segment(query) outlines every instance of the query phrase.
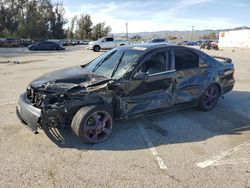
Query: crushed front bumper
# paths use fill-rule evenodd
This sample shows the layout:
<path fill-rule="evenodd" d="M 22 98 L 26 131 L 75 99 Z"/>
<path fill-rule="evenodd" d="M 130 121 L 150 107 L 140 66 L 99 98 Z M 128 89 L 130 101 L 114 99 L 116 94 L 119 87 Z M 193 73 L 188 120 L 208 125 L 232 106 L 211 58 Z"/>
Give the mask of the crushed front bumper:
<path fill-rule="evenodd" d="M 18 117 L 24 125 L 33 132 L 36 133 L 37 131 L 39 119 L 41 115 L 41 110 L 35 107 L 29 102 L 27 98 L 27 94 L 25 93 L 21 95 L 18 102 L 18 106 L 16 108 L 16 112 Z"/>

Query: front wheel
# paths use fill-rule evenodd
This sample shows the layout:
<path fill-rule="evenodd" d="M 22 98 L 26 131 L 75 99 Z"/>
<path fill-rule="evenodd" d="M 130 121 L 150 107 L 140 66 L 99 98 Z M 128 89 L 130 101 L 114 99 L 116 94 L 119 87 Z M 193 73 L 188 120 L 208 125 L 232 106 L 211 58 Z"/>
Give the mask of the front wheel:
<path fill-rule="evenodd" d="M 214 84 L 213 84 L 209 86 L 205 91 L 201 97 L 199 102 L 199 106 L 198 106 L 200 110 L 204 111 L 208 111 L 213 109 L 217 103 L 218 99 L 220 95 L 220 91 L 218 86 Z"/>
<path fill-rule="evenodd" d="M 83 107 L 77 112 L 72 121 L 71 126 L 74 133 L 85 142 L 88 143 L 98 143 L 103 141 L 107 139 L 111 134 L 113 125 L 112 112 L 110 112 L 110 109 L 103 105 L 96 105 L 92 106 L 87 106 Z"/>

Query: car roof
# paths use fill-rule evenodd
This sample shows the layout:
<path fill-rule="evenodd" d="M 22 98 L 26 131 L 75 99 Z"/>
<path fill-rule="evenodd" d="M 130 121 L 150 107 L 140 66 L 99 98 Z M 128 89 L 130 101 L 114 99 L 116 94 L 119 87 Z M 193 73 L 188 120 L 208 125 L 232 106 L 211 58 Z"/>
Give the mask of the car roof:
<path fill-rule="evenodd" d="M 139 44 L 135 44 L 124 46 L 119 47 L 119 48 L 128 49 L 137 49 L 135 48 L 141 49 L 139 48 L 146 50 L 160 48 L 160 47 L 175 46 L 173 45 L 164 44 L 150 43 L 137 43 Z"/>
<path fill-rule="evenodd" d="M 117 48 L 124 49 L 133 49 L 138 50 L 149 51 L 162 48 L 180 48 L 185 49 L 196 50 L 196 49 L 188 47 L 175 45 L 174 44 L 156 43 L 137 43 L 139 44 L 128 45 L 122 46 Z"/>
<path fill-rule="evenodd" d="M 185 49 L 193 52 L 203 57 L 207 55 L 207 54 L 203 52 L 198 49 L 190 47 L 175 45 L 171 44 L 153 43 L 140 43 L 138 44 L 128 45 L 117 47 L 118 49 L 127 50 L 131 49 L 132 50 L 140 50 L 145 52 L 146 53 L 150 52 L 151 51 L 164 49 L 169 48 L 174 49 L 172 48 L 179 49 Z"/>

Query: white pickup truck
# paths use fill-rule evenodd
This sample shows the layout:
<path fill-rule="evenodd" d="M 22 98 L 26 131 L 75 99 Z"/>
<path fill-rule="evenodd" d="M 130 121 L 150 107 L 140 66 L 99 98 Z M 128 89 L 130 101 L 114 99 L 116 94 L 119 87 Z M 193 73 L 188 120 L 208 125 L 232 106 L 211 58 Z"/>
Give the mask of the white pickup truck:
<path fill-rule="evenodd" d="M 106 37 L 102 38 L 96 41 L 93 41 L 89 42 L 88 46 L 86 48 L 90 50 L 93 50 L 94 52 L 98 52 L 102 49 L 111 49 L 116 47 L 130 44 L 130 42 L 129 41 L 121 40 L 116 40 L 112 37 Z"/>

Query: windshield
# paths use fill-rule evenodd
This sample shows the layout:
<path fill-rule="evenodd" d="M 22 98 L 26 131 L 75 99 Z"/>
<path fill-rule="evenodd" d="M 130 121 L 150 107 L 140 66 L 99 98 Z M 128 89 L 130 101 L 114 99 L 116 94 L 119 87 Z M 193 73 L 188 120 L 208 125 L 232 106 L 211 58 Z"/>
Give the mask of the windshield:
<path fill-rule="evenodd" d="M 105 77 L 117 79 L 123 76 L 136 62 L 143 52 L 143 51 L 129 49 L 123 50 L 119 50 L 115 49 L 109 51 L 98 57 L 91 62 L 86 66 L 86 69 L 99 75 L 105 76 Z"/>

